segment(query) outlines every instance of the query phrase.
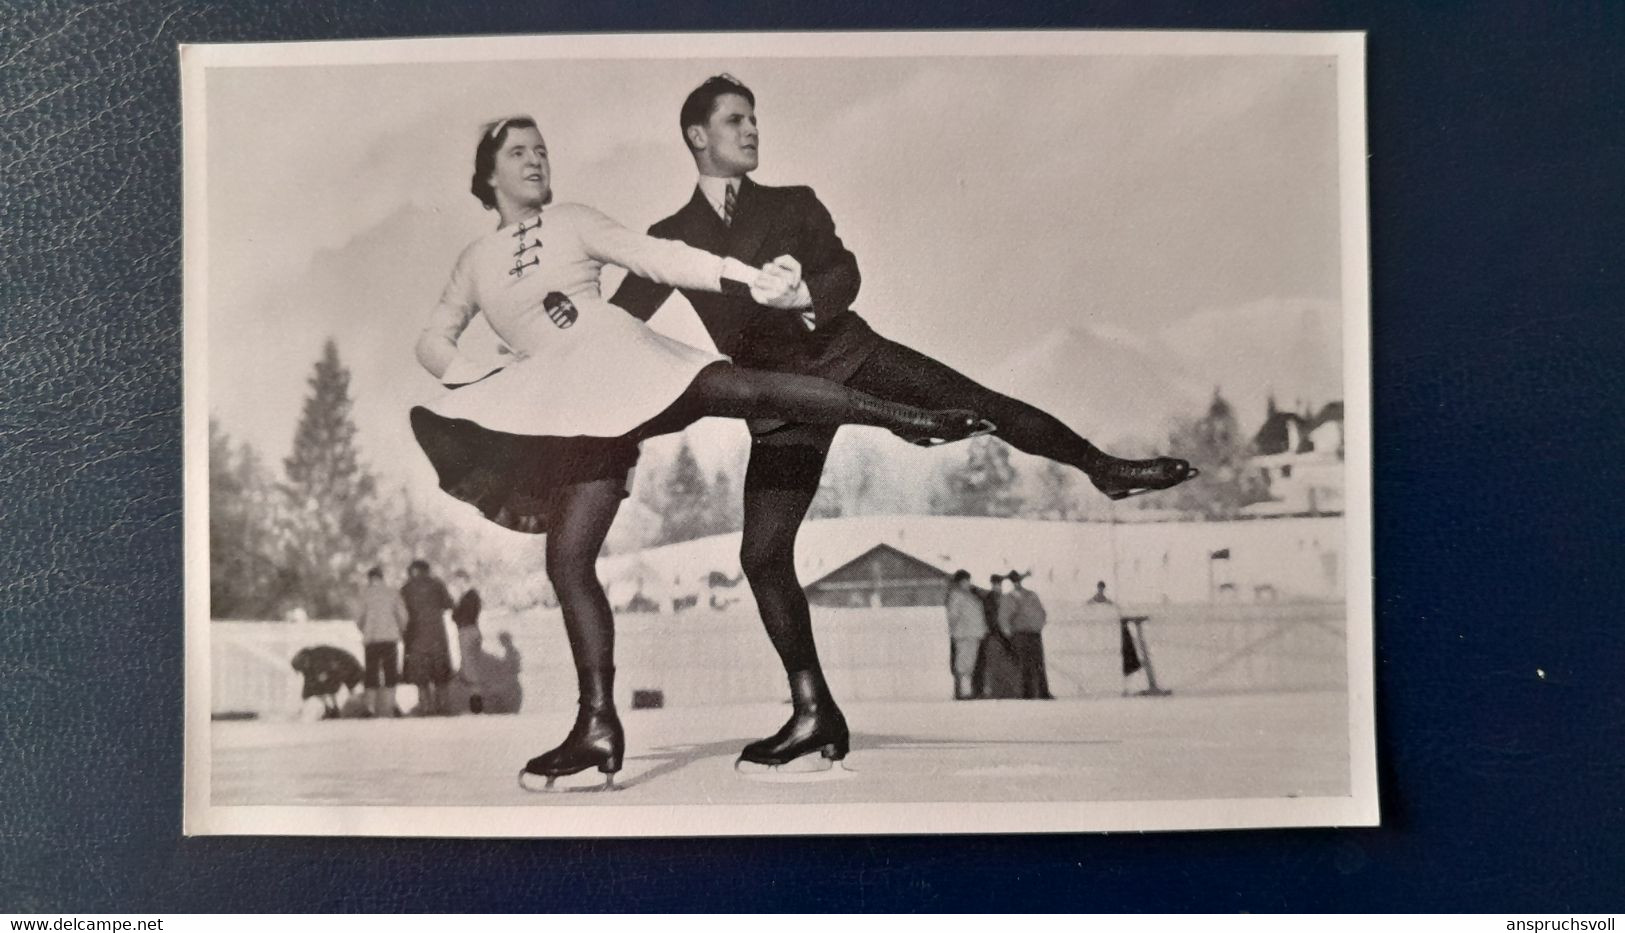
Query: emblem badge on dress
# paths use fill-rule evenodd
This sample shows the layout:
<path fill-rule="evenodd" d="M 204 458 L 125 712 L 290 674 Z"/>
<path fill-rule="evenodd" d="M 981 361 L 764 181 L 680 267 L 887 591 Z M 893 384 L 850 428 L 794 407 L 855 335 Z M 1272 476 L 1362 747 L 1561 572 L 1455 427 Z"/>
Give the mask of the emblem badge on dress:
<path fill-rule="evenodd" d="M 574 324 L 578 316 L 578 311 L 575 305 L 564 295 L 558 292 L 551 292 L 544 297 L 543 304 L 549 318 L 555 325 L 562 329 L 568 328 Z"/>

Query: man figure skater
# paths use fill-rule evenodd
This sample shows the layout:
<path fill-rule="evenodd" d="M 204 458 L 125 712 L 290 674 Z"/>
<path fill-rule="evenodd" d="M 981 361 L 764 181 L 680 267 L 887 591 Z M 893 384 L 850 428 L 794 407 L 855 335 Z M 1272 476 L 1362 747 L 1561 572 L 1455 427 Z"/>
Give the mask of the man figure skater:
<path fill-rule="evenodd" d="M 691 200 L 676 213 L 653 225 L 648 232 L 760 266 L 779 259 L 785 273 L 782 290 L 767 308 L 728 296 L 684 291 L 719 350 L 741 366 L 822 376 L 891 400 L 962 407 L 977 411 L 995 425 L 998 436 L 1020 450 L 1071 465 L 1085 472 L 1100 491 L 1115 499 L 1176 485 L 1196 474 L 1182 459 L 1127 461 L 1106 455 L 1049 414 L 981 386 L 938 361 L 882 337 L 850 308 L 861 282 L 856 259 L 842 244 L 830 214 L 809 187 L 767 187 L 747 177 L 759 166 L 759 138 L 753 92 L 729 75 L 707 79 L 687 97 L 680 111 L 680 130 L 700 176 Z M 835 428 L 810 425 L 752 422 L 753 443 L 744 483 L 744 520 L 741 560 L 765 627 L 788 674 L 793 704 L 793 715 L 775 735 L 746 745 L 739 762 L 774 768 L 816 750 L 832 761 L 845 757 L 849 742 L 847 725 L 824 680 L 813 639 L 808 605 L 793 566 L 795 536 L 816 492 Z M 653 315 L 673 289 L 629 275 L 611 301 L 644 321 Z"/>

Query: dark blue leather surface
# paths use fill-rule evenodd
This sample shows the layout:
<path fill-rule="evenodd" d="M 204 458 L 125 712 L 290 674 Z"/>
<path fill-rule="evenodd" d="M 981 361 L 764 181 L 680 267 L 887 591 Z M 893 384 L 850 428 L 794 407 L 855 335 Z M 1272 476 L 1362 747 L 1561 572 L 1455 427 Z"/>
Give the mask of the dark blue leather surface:
<path fill-rule="evenodd" d="M 1108 3 L 1086 13 L 1064 3 L 948 4 L 928 15 L 858 3 L 755 5 L 315 3 L 298 6 L 133 1 L 98 5 L 50 1 L 0 5 L 0 148 L 5 196 L 0 201 L 0 477 L 0 911 L 583 910 L 1618 910 L 1625 892 L 1625 689 L 1622 536 L 1625 182 L 1621 7 L 1607 4 L 1569 16 L 1457 5 L 1372 10 L 1335 3 Z M 1379 736 L 1385 825 L 1381 830 L 1099 836 L 495 842 L 180 838 L 181 731 L 179 42 L 587 30 L 1105 26 L 1370 28 Z"/>

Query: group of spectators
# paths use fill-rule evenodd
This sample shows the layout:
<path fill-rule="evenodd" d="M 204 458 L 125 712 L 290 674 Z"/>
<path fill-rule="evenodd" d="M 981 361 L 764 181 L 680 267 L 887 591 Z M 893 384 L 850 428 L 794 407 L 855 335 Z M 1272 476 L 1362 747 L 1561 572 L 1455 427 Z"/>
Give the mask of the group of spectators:
<path fill-rule="evenodd" d="M 945 602 L 951 647 L 950 659 L 955 699 L 1053 699 L 1048 683 L 1042 632 L 1048 618 L 1038 594 L 1022 585 L 1030 575 L 1014 571 L 991 577 L 988 590 L 972 585 L 970 572 L 961 569 L 954 573 Z M 1106 593 L 1106 583 L 1101 581 L 1085 607 L 1087 617 L 1118 625 L 1120 632 L 1124 697 L 1131 695 L 1131 678 L 1140 673 L 1146 685 L 1136 693 L 1141 696 L 1166 696 L 1171 692 L 1158 684 L 1143 629 L 1147 615 L 1123 615 Z"/>
<path fill-rule="evenodd" d="M 383 567 L 371 567 L 358 601 L 355 621 L 363 642 L 363 662 L 358 662 L 347 651 L 326 645 L 300 650 L 291 665 L 305 677 L 304 698 L 319 697 L 324 702 L 324 718 L 339 717 L 338 689 L 364 683 L 360 715 L 365 718 L 402 716 L 396 700 L 396 686 L 402 681 L 417 688 L 418 700 L 413 715 L 449 715 L 450 686 L 454 678 L 467 688 L 469 712 L 485 712 L 486 701 L 480 661 L 485 657 L 479 624 L 482 602 L 466 571 L 459 569 L 452 576 L 453 589 L 433 574 L 427 561 L 419 559 L 409 564 L 406 581 L 398 589 L 386 581 Z M 462 664 L 455 671 L 443 616 L 449 611 L 456 630 Z"/>
<path fill-rule="evenodd" d="M 1048 616 L 1038 594 L 1023 586 L 1023 580 L 1031 575 L 1013 571 L 992 575 L 987 590 L 972 585 L 970 572 L 962 569 L 955 572 L 947 595 L 946 608 L 951 645 L 950 660 L 956 700 L 985 699 L 1054 699 L 1048 685 L 1042 635 Z"/>
<path fill-rule="evenodd" d="M 455 674 L 470 687 L 470 712 L 481 713 L 483 704 L 476 659 L 482 655 L 482 639 L 478 624 L 482 601 L 465 570 L 456 570 L 451 578 L 460 595 L 454 600 L 446 584 L 432 573 L 429 563 L 420 559 L 409 564 L 407 580 L 397 591 L 385 581 L 382 567 L 371 568 L 356 618 L 364 644 L 365 703 L 373 716 L 399 716 L 394 695 L 398 680 L 416 686 L 419 700 L 414 712 L 419 715 L 443 715 L 449 713 L 446 689 L 455 675 L 442 616 L 449 610 L 458 635 L 462 666 Z M 399 647 L 404 643 L 404 662 L 400 663 Z"/>

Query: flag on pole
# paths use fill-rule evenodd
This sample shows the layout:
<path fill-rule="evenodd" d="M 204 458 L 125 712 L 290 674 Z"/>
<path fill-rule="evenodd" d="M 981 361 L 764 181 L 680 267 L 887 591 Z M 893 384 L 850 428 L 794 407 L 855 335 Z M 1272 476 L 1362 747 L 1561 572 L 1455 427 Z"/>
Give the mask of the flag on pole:
<path fill-rule="evenodd" d="M 1230 550 L 1227 548 L 1211 552 L 1210 556 L 1210 560 L 1226 560 L 1230 559 Z"/>

